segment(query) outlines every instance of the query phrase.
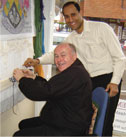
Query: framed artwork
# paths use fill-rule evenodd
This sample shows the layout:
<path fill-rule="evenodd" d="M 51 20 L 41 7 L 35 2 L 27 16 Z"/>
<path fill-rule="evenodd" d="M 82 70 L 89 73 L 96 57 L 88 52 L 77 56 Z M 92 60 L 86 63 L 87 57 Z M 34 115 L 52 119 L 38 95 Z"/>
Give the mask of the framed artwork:
<path fill-rule="evenodd" d="M 31 37 L 35 35 L 34 26 L 34 1 L 32 0 L 0 0 L 0 40 L 7 40 L 20 38 Z"/>

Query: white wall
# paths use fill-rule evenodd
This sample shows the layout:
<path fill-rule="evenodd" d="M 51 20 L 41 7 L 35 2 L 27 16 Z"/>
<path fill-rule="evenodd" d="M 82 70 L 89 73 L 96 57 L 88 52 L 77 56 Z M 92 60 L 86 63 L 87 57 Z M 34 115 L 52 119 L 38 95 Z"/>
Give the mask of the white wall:
<path fill-rule="evenodd" d="M 21 36 L 15 35 L 9 35 L 5 37 L 2 36 L 4 36 L 1 31 L 2 29 L 1 19 L 2 15 L 1 9 L 0 10 L 0 56 L 0 136 L 12 136 L 17 129 L 18 131 L 18 123 L 23 119 L 34 116 L 35 108 L 34 102 L 31 101 L 27 99 L 22 95 L 23 98 L 19 98 L 22 97 L 18 94 L 14 94 L 16 93 L 20 93 L 20 91 L 16 88 L 18 87 L 14 87 L 14 91 L 13 88 L 12 84 L 9 80 L 10 77 L 12 77 L 14 68 L 21 68 L 25 60 L 29 57 L 33 57 L 33 40 L 34 32 L 29 34 L 23 38 L 21 40 Z M 35 19 L 32 13 L 32 17 L 31 22 Z M 31 13 L 33 11 L 34 7 L 32 7 L 31 9 Z M 31 27 L 33 25 L 35 25 L 31 23 Z M 6 34 L 6 31 L 4 31 L 4 34 Z M 15 111 L 16 115 L 14 113 Z M 16 38 L 14 37 L 17 36 Z"/>
<path fill-rule="evenodd" d="M 18 39 L 6 41 L 0 41 L 0 60 L 1 66 L 0 71 L 1 69 L 0 76 L 0 112 L 2 112 L 0 115 L 0 136 L 12 136 L 14 132 L 18 129 L 18 125 L 19 121 L 25 118 L 34 116 L 34 103 L 27 99 L 21 98 L 21 101 L 19 98 L 19 94 L 14 94 L 17 93 L 17 92 L 21 94 L 21 93 L 17 88 L 19 87 L 15 86 L 14 88 L 14 92 L 13 89 L 13 87 L 11 82 L 9 81 L 9 77 L 11 77 L 13 73 L 14 68 L 21 67 L 27 57 L 33 57 L 33 42 L 32 37 L 30 38 L 22 39 Z M 16 116 L 13 112 L 13 106 L 16 104 L 14 103 L 18 103 L 14 108 L 14 112 L 16 112 Z"/>

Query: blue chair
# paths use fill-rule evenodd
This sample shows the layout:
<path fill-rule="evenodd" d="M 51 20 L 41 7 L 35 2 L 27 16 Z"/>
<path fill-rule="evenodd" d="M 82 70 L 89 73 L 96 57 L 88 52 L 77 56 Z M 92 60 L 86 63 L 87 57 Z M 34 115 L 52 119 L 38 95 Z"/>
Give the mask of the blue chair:
<path fill-rule="evenodd" d="M 102 136 L 103 129 L 105 117 L 107 108 L 107 106 L 109 99 L 108 93 L 106 92 L 104 88 L 100 87 L 97 87 L 97 88 L 93 90 L 93 93 L 92 98 L 93 102 L 98 108 L 98 110 L 96 118 L 95 125 L 93 130 L 93 134 L 100 136 Z"/>

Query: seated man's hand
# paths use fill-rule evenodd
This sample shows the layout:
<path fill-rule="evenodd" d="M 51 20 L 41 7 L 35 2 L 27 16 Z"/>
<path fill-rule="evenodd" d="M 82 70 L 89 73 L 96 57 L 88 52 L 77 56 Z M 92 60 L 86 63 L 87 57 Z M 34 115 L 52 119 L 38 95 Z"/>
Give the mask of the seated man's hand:
<path fill-rule="evenodd" d="M 34 73 L 28 69 L 23 69 L 22 72 L 23 72 L 25 77 L 35 79 L 36 75 Z"/>
<path fill-rule="evenodd" d="M 29 67 L 33 66 L 34 67 L 40 63 L 39 59 L 36 59 L 28 58 L 24 63 L 23 65 L 26 67 Z"/>
<path fill-rule="evenodd" d="M 20 69 L 18 68 L 13 71 L 13 75 L 18 82 L 22 77 L 25 77 L 35 79 L 36 75 L 31 71 L 27 69 Z"/>
<path fill-rule="evenodd" d="M 18 81 L 23 77 L 25 76 L 22 70 L 18 68 L 16 68 L 13 72 L 13 74 L 14 78 Z"/>

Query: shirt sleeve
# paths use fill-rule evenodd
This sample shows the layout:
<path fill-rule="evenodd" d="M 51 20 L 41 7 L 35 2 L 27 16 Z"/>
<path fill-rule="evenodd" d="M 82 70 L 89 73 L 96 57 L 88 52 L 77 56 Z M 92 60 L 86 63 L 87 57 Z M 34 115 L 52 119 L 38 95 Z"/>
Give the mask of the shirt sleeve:
<path fill-rule="evenodd" d="M 102 31 L 103 40 L 105 44 L 105 45 L 107 48 L 109 52 L 113 62 L 113 75 L 111 81 L 111 83 L 119 84 L 124 72 L 125 67 L 126 63 L 126 58 L 121 48 L 120 43 L 117 36 L 116 35 L 113 30 L 109 25 L 105 24 L 104 25 L 102 29 L 101 27 Z"/>
<path fill-rule="evenodd" d="M 89 89 L 91 87 L 88 77 L 84 74 L 85 75 L 79 74 L 81 72 L 73 70 L 71 71 L 70 72 L 68 71 L 66 72 L 55 76 L 48 81 L 46 79 L 39 77 L 38 76 L 35 80 L 28 78 L 22 78 L 19 82 L 19 87 L 22 93 L 28 98 L 34 101 L 46 101 L 50 99 L 54 99 L 58 98 L 72 94 L 76 94 L 77 90 L 78 92 L 80 87 L 81 89 L 84 86 L 88 86 Z M 86 76 L 84 80 L 84 75 Z"/>
<path fill-rule="evenodd" d="M 28 98 L 34 101 L 40 101 L 44 100 L 44 99 L 46 95 L 45 95 L 48 90 L 49 92 L 49 88 L 47 80 L 41 77 L 37 76 L 35 77 L 37 78 L 33 79 L 24 77 L 20 79 L 19 83 L 19 87 L 22 93 Z"/>
<path fill-rule="evenodd" d="M 40 61 L 40 64 L 54 64 L 54 52 L 52 51 L 53 52 L 46 53 L 37 59 L 41 60 Z"/>

